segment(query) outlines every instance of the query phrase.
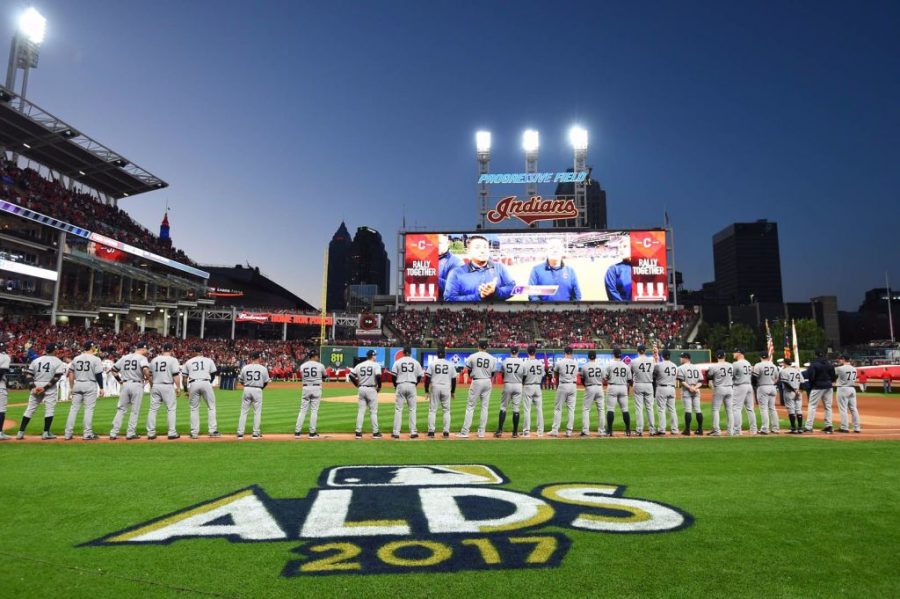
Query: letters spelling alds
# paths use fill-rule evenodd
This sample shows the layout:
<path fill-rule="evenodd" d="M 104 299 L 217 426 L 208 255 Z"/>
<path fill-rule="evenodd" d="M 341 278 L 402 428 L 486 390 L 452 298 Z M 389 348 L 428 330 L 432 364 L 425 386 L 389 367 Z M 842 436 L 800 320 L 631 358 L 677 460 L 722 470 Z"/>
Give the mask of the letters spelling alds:
<path fill-rule="evenodd" d="M 290 551 L 297 555 L 280 570 L 283 577 L 336 574 L 364 574 L 558 567 L 570 549 L 571 541 L 565 534 L 545 530 L 549 528 L 564 528 L 597 533 L 643 534 L 682 530 L 694 523 L 691 515 L 663 503 L 624 496 L 625 486 L 602 483 L 555 483 L 542 485 L 528 493 L 499 487 L 510 482 L 497 468 L 486 465 L 367 465 L 330 467 L 321 473 L 318 486 L 301 499 L 274 499 L 254 485 L 88 542 L 84 546 L 165 545 L 186 539 L 219 537 L 233 543 L 249 543 L 295 541 L 303 543 Z"/>
<path fill-rule="evenodd" d="M 540 196 L 535 196 L 526 201 L 515 200 L 517 196 L 508 196 L 499 201 L 495 208 L 487 212 L 487 220 L 495 225 L 513 216 L 528 225 L 538 221 L 556 220 L 578 217 L 578 212 L 573 199 L 565 199 L 545 200 Z"/>

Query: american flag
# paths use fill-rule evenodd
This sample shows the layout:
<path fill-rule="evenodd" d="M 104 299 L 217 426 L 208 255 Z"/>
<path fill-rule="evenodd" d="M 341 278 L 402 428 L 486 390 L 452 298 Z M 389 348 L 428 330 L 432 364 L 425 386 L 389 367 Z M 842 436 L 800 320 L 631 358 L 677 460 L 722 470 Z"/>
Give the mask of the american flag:
<path fill-rule="evenodd" d="M 792 364 L 793 362 L 791 346 L 790 337 L 789 331 L 787 326 L 787 322 L 785 322 L 784 331 L 784 359 L 787 364 Z"/>
<path fill-rule="evenodd" d="M 771 358 L 774 354 L 774 344 L 770 329 L 768 320 L 766 320 L 765 323 L 767 343 L 767 349 L 768 357 Z"/>

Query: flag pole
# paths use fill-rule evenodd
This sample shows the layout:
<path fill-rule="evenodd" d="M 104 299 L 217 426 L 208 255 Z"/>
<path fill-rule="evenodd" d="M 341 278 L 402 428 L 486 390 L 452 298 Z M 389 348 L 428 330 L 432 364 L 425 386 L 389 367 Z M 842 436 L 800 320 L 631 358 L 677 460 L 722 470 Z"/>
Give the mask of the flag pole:
<path fill-rule="evenodd" d="M 887 302 L 889 322 L 890 332 L 890 339 L 892 346 L 895 342 L 895 338 L 892 315 L 892 295 L 887 271 L 885 271 L 885 277 L 887 296 Z"/>

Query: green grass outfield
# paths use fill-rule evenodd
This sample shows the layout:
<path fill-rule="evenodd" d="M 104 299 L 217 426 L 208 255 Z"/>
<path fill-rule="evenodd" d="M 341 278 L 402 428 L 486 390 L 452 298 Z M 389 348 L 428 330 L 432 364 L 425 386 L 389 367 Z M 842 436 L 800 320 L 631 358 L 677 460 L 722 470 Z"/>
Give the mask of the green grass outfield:
<path fill-rule="evenodd" d="M 836 442 L 828 439 L 779 436 L 766 439 L 571 441 L 549 439 L 499 443 L 492 441 L 359 442 L 355 441 L 227 443 L 1 443 L 0 448 L 0 500 L 3 543 L 0 547 L 0 590 L 3 596 L 131 596 L 141 593 L 155 597 L 215 596 L 234 597 L 433 597 L 470 595 L 621 596 L 745 596 L 788 597 L 835 596 L 897 597 L 900 590 L 895 558 L 900 552 L 900 443 L 893 441 Z M 109 534 L 255 484 L 274 500 L 307 497 L 324 469 L 340 464 L 487 464 L 497 466 L 510 480 L 503 488 L 525 492 L 550 483 L 591 482 L 627 485 L 626 496 L 666 503 L 694 516 L 691 527 L 668 533 L 627 535 L 550 528 L 569 537 L 572 545 L 559 567 L 543 569 L 282 577 L 281 572 L 300 540 L 241 544 L 222 539 L 184 539 L 167 545 L 77 546 Z M 290 432 L 296 413 L 295 391 L 272 389 L 264 410 L 264 431 Z M 352 431 L 354 404 L 324 404 L 321 429 Z M 233 430 L 236 419 L 236 395 L 219 393 L 222 431 Z M 113 414 L 113 400 L 104 400 L 98 410 L 98 432 Z M 392 415 L 391 406 L 383 405 L 381 423 L 386 428 Z M 54 428 L 58 430 L 68 408 L 63 405 Z M 188 413 L 181 402 L 179 419 L 183 427 Z M 23 408 L 11 408 L 9 417 L 17 419 Z M 492 402 L 491 427 L 495 424 L 497 402 Z M 460 393 L 453 411 L 459 425 Z"/>

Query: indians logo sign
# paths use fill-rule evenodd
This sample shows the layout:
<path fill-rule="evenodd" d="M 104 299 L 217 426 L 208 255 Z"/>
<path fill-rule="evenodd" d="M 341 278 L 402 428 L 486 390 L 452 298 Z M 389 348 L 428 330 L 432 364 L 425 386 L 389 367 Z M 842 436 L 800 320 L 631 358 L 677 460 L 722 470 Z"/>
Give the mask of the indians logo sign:
<path fill-rule="evenodd" d="M 526 201 L 517 200 L 515 196 L 508 196 L 499 201 L 495 208 L 487 212 L 487 220 L 493 224 L 497 224 L 509 218 L 516 218 L 529 225 L 539 221 L 550 221 L 575 218 L 579 215 L 573 199 L 544 199 L 540 196 L 535 196 Z"/>
<path fill-rule="evenodd" d="M 475 464 L 463 465 L 367 465 L 330 467 L 321 473 L 318 487 L 302 498 L 273 499 L 257 486 L 244 488 L 86 543 L 85 546 L 134 545 L 165 545 L 200 538 L 223 538 L 232 543 L 297 542 L 291 551 L 297 556 L 282 567 L 280 574 L 285 577 L 338 574 L 369 574 L 558 567 L 571 549 L 571 540 L 560 529 L 585 531 L 598 534 L 643 534 L 672 532 L 692 525 L 691 515 L 662 503 L 625 496 L 625 486 L 601 483 L 551 483 L 526 492 L 501 487 L 510 482 L 497 467 Z"/>

